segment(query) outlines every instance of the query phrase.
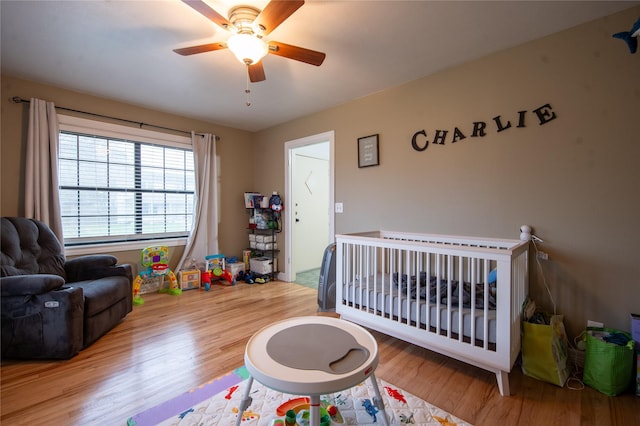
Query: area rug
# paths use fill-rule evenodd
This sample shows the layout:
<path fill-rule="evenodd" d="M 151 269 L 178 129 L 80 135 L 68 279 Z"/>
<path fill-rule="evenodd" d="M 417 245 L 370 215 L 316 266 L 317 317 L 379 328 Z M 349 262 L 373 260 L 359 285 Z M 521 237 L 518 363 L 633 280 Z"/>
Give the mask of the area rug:
<path fill-rule="evenodd" d="M 127 422 L 128 426 L 140 426 L 161 425 L 165 426 L 210 425 L 234 425 L 238 414 L 238 407 L 245 387 L 247 383 L 248 373 L 244 366 L 229 374 L 206 383 L 175 398 L 129 418 Z M 414 424 L 419 425 L 468 425 L 470 424 L 381 379 L 377 379 L 390 425 Z M 379 412 L 372 403 L 375 394 L 368 379 L 366 382 L 347 390 L 321 397 L 322 412 L 326 421 L 329 415 L 331 425 L 380 425 Z M 251 390 L 252 403 L 242 415 L 242 426 L 260 426 L 283 425 L 287 411 L 292 410 L 301 419 L 308 407 L 308 398 L 303 395 L 291 395 L 271 390 L 254 380 Z"/>
<path fill-rule="evenodd" d="M 319 284 L 320 268 L 316 268 L 314 269 L 302 272 L 297 272 L 294 282 L 297 284 L 314 289 L 317 289 Z"/>

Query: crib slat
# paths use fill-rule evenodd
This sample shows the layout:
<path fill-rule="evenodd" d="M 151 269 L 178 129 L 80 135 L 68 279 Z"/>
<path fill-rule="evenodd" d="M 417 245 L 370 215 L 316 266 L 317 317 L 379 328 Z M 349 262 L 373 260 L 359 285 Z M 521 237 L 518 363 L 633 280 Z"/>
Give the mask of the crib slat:
<path fill-rule="evenodd" d="M 370 292 L 369 294 L 370 286 L 370 281 L 371 277 L 370 270 L 371 269 L 370 264 L 371 259 L 370 258 L 370 253 L 371 247 L 363 247 L 364 256 L 363 261 L 364 267 L 363 265 L 364 275 L 364 294 L 363 299 L 364 301 L 363 306 L 363 310 L 368 311 L 370 307 Z"/>
<path fill-rule="evenodd" d="M 359 285 L 359 279 L 357 273 L 357 269 L 359 264 L 359 260 L 356 256 L 357 252 L 357 247 L 354 243 L 351 248 L 352 248 L 352 255 L 353 259 L 352 272 L 351 282 L 354 283 L 352 290 L 352 299 L 353 303 L 359 303 L 356 297 L 356 285 Z"/>
<path fill-rule="evenodd" d="M 425 329 L 428 333 L 430 331 L 433 325 L 432 314 L 433 308 L 434 310 L 432 299 L 432 278 L 435 274 L 434 269 L 434 257 L 433 253 L 427 253 L 425 256 L 425 265 L 426 275 L 425 273 L 427 279 L 426 284 L 427 288 L 425 289 L 426 297 L 424 302 L 425 306 L 425 314 L 424 318 L 425 324 Z"/>
<path fill-rule="evenodd" d="M 463 307 L 464 299 L 464 273 L 463 269 L 464 263 L 464 258 L 460 257 L 455 257 L 458 261 L 458 274 L 457 272 L 458 280 L 458 340 L 462 342 L 464 339 L 464 322 Z M 473 333 L 471 336 L 471 341 L 473 341 Z"/>
<path fill-rule="evenodd" d="M 403 296 L 402 305 L 402 309 L 399 313 L 403 318 L 403 323 L 408 324 L 410 323 L 410 312 L 408 308 L 408 303 L 411 297 L 412 279 L 412 272 L 410 262 L 410 254 L 407 250 L 403 250 L 403 265 L 404 273 L 407 277 L 407 290 Z"/>
<path fill-rule="evenodd" d="M 451 338 L 452 328 L 452 291 L 453 293 L 452 284 L 452 277 L 453 275 L 451 261 L 451 255 L 447 254 L 445 257 L 446 261 L 446 265 L 447 295 L 447 306 L 446 310 L 447 314 L 446 319 L 446 334 L 448 338 Z"/>
<path fill-rule="evenodd" d="M 421 302 L 422 286 L 426 286 L 426 283 L 421 280 L 422 276 L 420 272 L 423 270 L 423 254 L 416 254 L 416 266 L 417 276 L 416 295 L 417 295 L 415 303 L 415 325 L 417 328 L 421 328 L 421 316 L 422 304 Z"/>
<path fill-rule="evenodd" d="M 486 258 L 484 261 L 484 275 L 483 279 L 484 287 L 484 302 L 483 325 L 483 347 L 485 350 L 488 349 L 489 337 L 488 335 L 489 331 L 489 322 L 488 318 L 489 314 L 489 298 L 490 294 L 489 281 L 489 271 L 490 267 L 489 262 Z"/>
<path fill-rule="evenodd" d="M 442 278 L 441 271 L 442 255 L 437 253 L 436 258 L 436 275 L 435 273 L 436 279 L 436 327 L 435 325 L 436 333 L 439 335 L 441 327 L 441 302 L 442 298 L 441 289 L 441 280 Z"/>
<path fill-rule="evenodd" d="M 469 279 L 472 284 L 470 286 L 471 295 L 470 314 L 470 337 L 474 346 L 475 344 L 475 337 L 477 336 L 476 323 L 476 305 L 477 301 L 475 295 L 475 288 L 477 284 L 477 278 L 479 274 L 478 267 L 478 259 L 475 257 L 469 260 L 470 264 L 469 269 L 470 274 Z"/>

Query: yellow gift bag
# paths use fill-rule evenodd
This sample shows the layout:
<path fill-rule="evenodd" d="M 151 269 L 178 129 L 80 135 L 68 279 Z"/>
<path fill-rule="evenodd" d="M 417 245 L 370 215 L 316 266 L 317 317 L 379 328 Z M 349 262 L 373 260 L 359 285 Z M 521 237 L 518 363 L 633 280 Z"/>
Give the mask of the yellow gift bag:
<path fill-rule="evenodd" d="M 567 365 L 568 351 L 567 339 L 562 315 L 549 315 L 537 312 L 532 319 L 536 322 L 523 321 L 522 352 L 522 370 L 525 375 L 563 387 L 569 376 L 570 372 Z"/>

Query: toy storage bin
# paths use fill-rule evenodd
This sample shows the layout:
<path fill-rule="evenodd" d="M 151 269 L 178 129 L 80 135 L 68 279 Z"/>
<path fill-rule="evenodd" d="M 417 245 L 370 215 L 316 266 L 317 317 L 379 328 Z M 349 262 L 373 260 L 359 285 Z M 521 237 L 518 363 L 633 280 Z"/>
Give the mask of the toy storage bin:
<path fill-rule="evenodd" d="M 243 273 L 245 270 L 245 266 L 244 262 L 239 262 L 237 263 L 227 263 L 225 269 L 229 272 L 231 273 L 232 277 L 237 278 L 238 273 L 242 271 Z"/>
<path fill-rule="evenodd" d="M 277 243 L 269 242 L 268 243 L 262 242 L 256 242 L 256 247 L 254 247 L 258 250 L 265 251 L 272 250 L 276 250 L 279 248 L 278 247 Z"/>
<path fill-rule="evenodd" d="M 255 235 L 255 241 L 258 243 L 269 243 L 274 242 L 275 237 L 272 235 L 266 235 L 258 234 L 260 235 Z"/>
<path fill-rule="evenodd" d="M 268 257 L 256 257 L 250 259 L 250 271 L 255 274 L 270 274 L 274 271 L 277 271 L 277 259 L 273 259 Z"/>

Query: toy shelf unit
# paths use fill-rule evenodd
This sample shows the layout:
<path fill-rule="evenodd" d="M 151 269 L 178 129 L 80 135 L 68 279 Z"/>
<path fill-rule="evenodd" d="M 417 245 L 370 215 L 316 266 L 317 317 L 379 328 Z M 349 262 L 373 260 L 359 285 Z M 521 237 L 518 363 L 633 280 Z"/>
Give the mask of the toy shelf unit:
<path fill-rule="evenodd" d="M 273 213 L 270 209 L 255 208 L 250 210 L 253 218 L 258 218 L 255 223 L 250 222 L 248 231 L 249 247 L 251 251 L 250 265 L 249 270 L 255 274 L 262 275 L 268 275 L 271 279 L 275 279 L 278 271 L 277 264 L 277 255 L 279 252 L 277 240 L 277 235 L 280 231 L 279 226 L 276 221 L 272 219 Z"/>
<path fill-rule="evenodd" d="M 273 229 L 269 230 L 256 229 L 250 229 L 249 240 L 249 246 L 251 254 L 249 270 L 254 274 L 259 275 L 268 275 L 271 279 L 275 279 L 278 271 L 277 262 L 277 255 L 279 252 L 276 236 L 277 231 Z"/>
<path fill-rule="evenodd" d="M 280 213 L 281 205 L 279 197 L 276 193 L 269 197 L 254 193 L 245 193 L 245 207 L 249 214 L 248 237 L 251 254 L 249 270 L 256 275 L 266 275 L 275 280 L 278 271 L 277 262 L 277 255 L 279 252 L 277 240 L 277 234 L 281 232 L 280 219 Z M 276 200 L 276 205 L 272 202 Z M 249 198 L 247 194 L 251 194 Z"/>

